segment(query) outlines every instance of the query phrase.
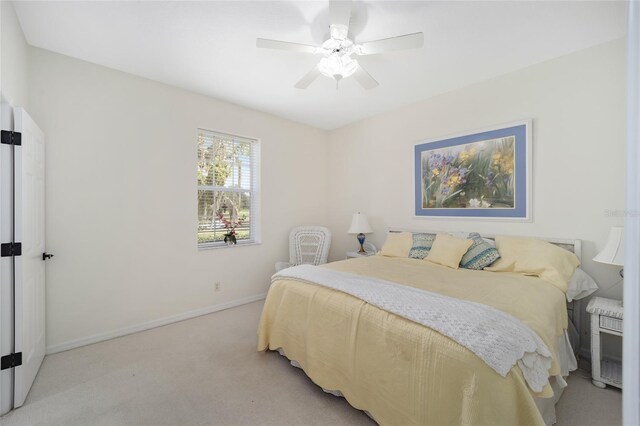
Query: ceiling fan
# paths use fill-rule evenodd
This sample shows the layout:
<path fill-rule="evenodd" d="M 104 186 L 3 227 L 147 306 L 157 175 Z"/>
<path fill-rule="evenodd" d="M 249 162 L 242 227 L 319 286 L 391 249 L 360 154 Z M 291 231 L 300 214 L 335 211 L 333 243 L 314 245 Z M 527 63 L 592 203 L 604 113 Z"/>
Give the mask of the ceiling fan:
<path fill-rule="evenodd" d="M 317 47 L 309 45 L 290 42 L 258 38 L 255 45 L 259 48 L 267 48 L 322 55 L 320 62 L 293 86 L 300 89 L 306 89 L 320 74 L 336 80 L 336 86 L 341 79 L 351 76 L 365 89 L 372 89 L 380 84 L 364 69 L 352 55 L 370 55 L 405 49 L 419 48 L 423 46 L 424 37 L 422 32 L 409 34 L 357 44 L 353 40 L 348 38 L 349 25 L 351 16 L 352 1 L 330 1 L 330 38 Z"/>

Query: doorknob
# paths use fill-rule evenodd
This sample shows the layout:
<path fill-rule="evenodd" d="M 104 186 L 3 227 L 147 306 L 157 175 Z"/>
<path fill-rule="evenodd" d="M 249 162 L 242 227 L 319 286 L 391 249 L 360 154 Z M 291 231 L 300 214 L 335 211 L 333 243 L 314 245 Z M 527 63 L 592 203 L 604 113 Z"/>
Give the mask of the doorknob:
<path fill-rule="evenodd" d="M 46 253 L 46 252 L 42 254 L 42 260 L 44 261 L 53 257 L 55 255 L 48 253 Z"/>

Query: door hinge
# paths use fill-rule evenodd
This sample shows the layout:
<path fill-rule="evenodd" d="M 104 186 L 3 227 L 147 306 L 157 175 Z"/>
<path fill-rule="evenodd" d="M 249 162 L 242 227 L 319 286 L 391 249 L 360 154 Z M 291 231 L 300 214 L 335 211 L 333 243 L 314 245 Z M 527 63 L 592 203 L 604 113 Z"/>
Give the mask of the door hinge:
<path fill-rule="evenodd" d="M 12 242 L 10 243 L 2 243 L 0 246 L 0 257 L 5 257 L 20 256 L 21 254 L 21 243 L 17 242 Z"/>
<path fill-rule="evenodd" d="M 21 144 L 21 133 L 19 132 L 10 131 L 6 130 L 2 130 L 1 133 L 1 142 L 2 144 L 6 144 L 20 146 Z"/>
<path fill-rule="evenodd" d="M 0 360 L 1 367 L 0 370 L 10 369 L 22 365 L 22 353 L 21 352 L 17 353 L 11 354 L 4 356 L 2 356 Z"/>

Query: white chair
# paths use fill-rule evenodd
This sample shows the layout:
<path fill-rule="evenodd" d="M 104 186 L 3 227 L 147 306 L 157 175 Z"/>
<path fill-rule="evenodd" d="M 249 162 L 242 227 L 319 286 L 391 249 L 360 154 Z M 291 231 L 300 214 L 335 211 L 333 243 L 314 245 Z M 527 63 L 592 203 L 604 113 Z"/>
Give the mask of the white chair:
<path fill-rule="evenodd" d="M 275 266 L 277 271 L 293 266 L 304 264 L 320 265 L 326 263 L 331 241 L 331 233 L 328 228 L 319 226 L 302 226 L 294 228 L 290 233 L 289 238 L 289 262 L 277 262 Z"/>

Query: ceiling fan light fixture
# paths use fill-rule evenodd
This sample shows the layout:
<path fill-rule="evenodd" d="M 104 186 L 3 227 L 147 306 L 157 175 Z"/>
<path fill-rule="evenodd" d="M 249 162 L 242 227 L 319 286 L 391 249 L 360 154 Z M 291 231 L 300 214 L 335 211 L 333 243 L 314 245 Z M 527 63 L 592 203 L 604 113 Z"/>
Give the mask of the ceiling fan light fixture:
<path fill-rule="evenodd" d="M 354 0 L 329 0 L 329 18 L 330 38 L 324 41 L 321 46 L 315 46 L 292 42 L 258 38 L 255 45 L 259 48 L 267 48 L 322 55 L 322 59 L 293 86 L 298 89 L 305 89 L 321 75 L 334 79 L 337 87 L 337 82 L 342 79 L 353 75 L 355 80 L 367 91 L 380 85 L 351 55 L 375 55 L 392 51 L 420 48 L 424 43 L 424 34 L 420 32 L 355 44 L 353 40 L 348 38 L 349 28 Z"/>
<path fill-rule="evenodd" d="M 335 24 L 330 26 L 330 35 L 332 39 L 337 40 L 343 40 L 347 39 L 348 33 L 348 27 L 344 25 L 339 24 Z"/>
<path fill-rule="evenodd" d="M 349 39 L 344 39 L 342 40 L 338 39 L 330 38 L 322 44 L 320 48 L 325 56 L 335 53 L 348 54 L 353 53 L 354 49 L 354 45 L 353 41 Z"/>
<path fill-rule="evenodd" d="M 318 66 L 319 71 L 324 75 L 330 78 L 333 78 L 337 80 L 351 76 L 358 68 L 358 61 L 353 59 L 348 55 L 340 55 L 336 53 L 332 53 L 328 57 L 322 58 Z"/>

